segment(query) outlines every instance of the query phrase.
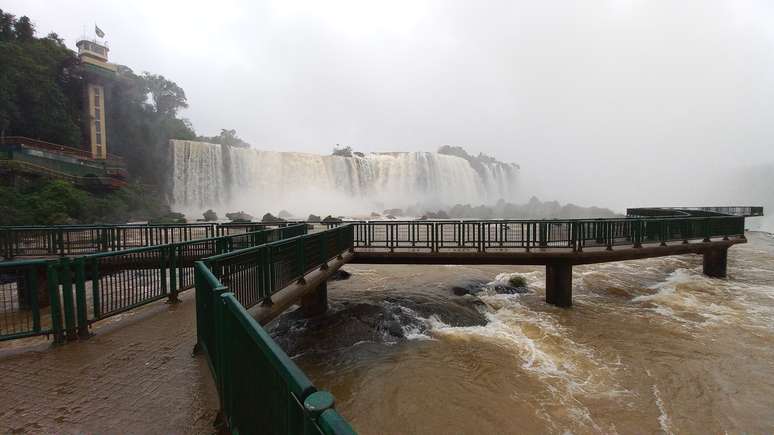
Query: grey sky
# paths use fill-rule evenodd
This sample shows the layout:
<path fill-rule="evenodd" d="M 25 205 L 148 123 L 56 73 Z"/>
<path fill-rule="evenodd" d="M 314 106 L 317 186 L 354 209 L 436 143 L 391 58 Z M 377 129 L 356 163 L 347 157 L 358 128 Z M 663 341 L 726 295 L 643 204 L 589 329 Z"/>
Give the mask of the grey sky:
<path fill-rule="evenodd" d="M 113 61 L 164 75 L 184 87 L 191 107 L 185 113 L 200 134 L 214 134 L 221 128 L 233 128 L 257 148 L 328 153 L 336 142 L 364 151 L 434 150 L 441 144 L 459 145 L 522 164 L 525 194 L 538 193 L 542 198 L 619 207 L 655 202 L 676 183 L 683 182 L 684 191 L 669 194 L 670 201 L 703 201 L 705 181 L 724 168 L 774 161 L 774 121 L 774 2 L 733 0 L 487 1 L 291 1 L 283 0 L 258 2 L 226 0 L 215 2 L 5 0 L 3 10 L 31 16 L 41 34 L 56 30 L 71 47 L 84 28 L 91 36 L 95 21 L 106 32 Z M 656 174 L 660 182 L 645 183 Z"/>

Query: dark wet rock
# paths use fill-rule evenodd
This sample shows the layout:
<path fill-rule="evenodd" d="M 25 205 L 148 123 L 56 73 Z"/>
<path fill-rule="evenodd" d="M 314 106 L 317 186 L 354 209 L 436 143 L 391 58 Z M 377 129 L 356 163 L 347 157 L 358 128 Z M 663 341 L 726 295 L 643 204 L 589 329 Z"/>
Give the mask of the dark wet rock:
<path fill-rule="evenodd" d="M 470 281 L 470 282 L 456 286 L 454 286 L 450 289 L 452 294 L 457 296 L 472 295 L 476 295 L 481 291 L 490 289 L 499 294 L 523 294 L 530 293 L 529 289 L 525 286 L 516 286 L 509 283 L 504 283 L 490 284 L 485 281 Z"/>
<path fill-rule="evenodd" d="M 446 324 L 457 327 L 485 325 L 487 322 L 485 316 L 475 307 L 480 304 L 474 299 L 457 299 L 457 298 L 441 301 L 437 300 L 400 297 L 385 297 L 385 301 L 402 312 L 401 308 L 407 308 L 416 313 L 423 318 L 427 318 L 435 316 Z"/>
<path fill-rule="evenodd" d="M 328 279 L 330 281 L 335 281 L 348 280 L 351 276 L 352 274 L 343 269 L 339 269 L 331 275 Z"/>
<path fill-rule="evenodd" d="M 527 287 L 517 287 L 509 285 L 504 285 L 498 284 L 488 287 L 494 290 L 498 294 L 525 294 L 530 292 Z"/>
<path fill-rule="evenodd" d="M 267 223 L 272 223 L 285 222 L 285 219 L 280 218 L 275 216 L 270 213 L 266 213 L 262 218 L 262 222 Z"/>
<path fill-rule="evenodd" d="M 333 223 L 341 223 L 344 221 L 340 218 L 338 218 L 332 217 L 330 214 L 323 219 L 322 220 L 321 222 L 326 224 Z"/>
<path fill-rule="evenodd" d="M 204 221 L 210 222 L 211 221 L 217 221 L 218 217 L 216 213 L 211 209 L 206 210 L 203 214 Z"/>
<path fill-rule="evenodd" d="M 300 309 L 284 314 L 267 328 L 272 336 L 288 354 L 295 355 L 303 353 L 328 352 L 348 348 L 357 343 L 364 342 L 384 343 L 404 340 L 407 329 L 421 333 L 427 331 L 428 326 L 425 320 L 431 316 L 436 316 L 443 322 L 452 326 L 486 325 L 486 319 L 476 307 L 480 302 L 472 299 L 454 298 L 444 301 L 401 297 L 388 297 L 380 301 L 333 303 L 329 311 L 323 315 L 312 318 L 303 318 Z"/>
<path fill-rule="evenodd" d="M 470 281 L 451 288 L 452 293 L 457 296 L 463 296 L 469 294 L 474 295 L 482 291 L 487 283 L 486 281 L 474 280 L 475 281 Z"/>
<path fill-rule="evenodd" d="M 254 219 L 253 216 L 252 216 L 248 214 L 243 211 L 238 212 L 226 213 L 226 218 L 234 222 L 250 222 Z"/>

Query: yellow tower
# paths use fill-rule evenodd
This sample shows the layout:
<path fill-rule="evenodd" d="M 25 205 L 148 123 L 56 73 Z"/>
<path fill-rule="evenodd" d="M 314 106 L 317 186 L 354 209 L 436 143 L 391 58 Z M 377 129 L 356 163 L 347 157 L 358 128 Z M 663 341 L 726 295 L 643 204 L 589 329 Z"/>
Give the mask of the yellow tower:
<path fill-rule="evenodd" d="M 107 133 L 105 95 L 105 81 L 113 78 L 117 70 L 116 66 L 107 62 L 108 58 L 108 47 L 93 40 L 82 39 L 77 42 L 78 53 L 82 68 L 85 81 L 85 102 L 84 106 L 85 116 L 85 131 L 88 138 L 88 147 L 94 159 L 107 159 Z"/>

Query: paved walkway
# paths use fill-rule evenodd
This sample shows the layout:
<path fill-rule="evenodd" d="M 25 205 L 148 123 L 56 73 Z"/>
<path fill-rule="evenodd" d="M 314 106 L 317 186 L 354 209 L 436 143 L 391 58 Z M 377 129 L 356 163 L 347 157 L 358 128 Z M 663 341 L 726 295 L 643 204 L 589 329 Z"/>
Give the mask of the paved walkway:
<path fill-rule="evenodd" d="M 170 305 L 158 302 L 102 322 L 91 339 L 55 347 L 45 343 L 34 343 L 26 347 L 0 348 L 0 433 L 182 433 L 213 433 L 212 425 L 217 409 L 217 395 L 206 361 L 202 356 L 192 357 L 191 353 L 195 340 L 195 303 L 193 291 L 188 291 L 181 295 L 182 304 Z"/>

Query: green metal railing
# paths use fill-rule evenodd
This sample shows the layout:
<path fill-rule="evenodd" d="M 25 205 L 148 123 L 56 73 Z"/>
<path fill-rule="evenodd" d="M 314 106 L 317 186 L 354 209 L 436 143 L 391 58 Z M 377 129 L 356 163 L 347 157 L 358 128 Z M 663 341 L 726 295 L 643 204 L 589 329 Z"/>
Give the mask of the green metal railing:
<path fill-rule="evenodd" d="M 649 216 L 647 217 L 660 216 L 674 216 L 678 215 L 687 216 L 708 216 L 727 215 L 734 216 L 755 217 L 764 216 L 764 211 L 762 206 L 724 206 L 716 207 L 661 207 L 639 208 L 627 208 L 627 216 L 638 217 Z"/>
<path fill-rule="evenodd" d="M 613 219 L 531 220 L 367 221 L 353 222 L 355 247 L 385 249 L 418 249 L 436 252 L 447 250 L 475 250 L 479 252 L 500 249 L 542 249 L 557 248 L 580 251 L 588 247 L 634 246 L 639 248 L 644 243 L 654 243 L 665 244 L 671 241 L 710 240 L 717 237 L 744 236 L 744 216 L 711 216 L 694 217 L 625 218 Z"/>
<path fill-rule="evenodd" d="M 117 251 L 130 248 L 143 247 L 182 242 L 219 236 L 224 236 L 256 231 L 267 228 L 265 223 L 252 223 L 188 224 L 156 225 L 152 224 L 98 225 L 34 226 L 0 227 L 0 256 L 7 259 L 22 256 L 54 256 L 77 255 Z"/>
<path fill-rule="evenodd" d="M 57 271 L 53 262 L 42 260 L 26 260 L 28 261 L 0 262 L 0 341 L 46 334 L 52 334 L 56 336 L 62 336 L 61 302 L 62 298 L 58 286 L 54 283 L 58 282 Z"/>
<path fill-rule="evenodd" d="M 309 270 L 326 267 L 328 261 L 353 247 L 353 226 L 345 225 L 319 233 L 295 237 L 280 241 L 215 256 L 196 262 L 195 273 L 197 313 L 197 348 L 206 355 L 218 390 L 223 421 L 232 433 L 308 434 L 355 434 L 353 430 L 334 408 L 334 399 L 329 393 L 317 390 L 306 376 L 248 313 L 245 309 L 260 302 L 270 303 L 270 296 L 292 282 L 301 279 Z"/>
<path fill-rule="evenodd" d="M 160 299 L 168 298 L 173 302 L 177 301 L 178 293 L 193 286 L 193 268 L 195 260 L 304 234 L 308 231 L 306 224 L 287 227 L 138 248 L 50 260 L 28 260 L 0 262 L 0 340 L 52 333 L 56 342 L 88 336 L 91 323 Z M 34 320 L 43 318 L 43 323 Z"/>

